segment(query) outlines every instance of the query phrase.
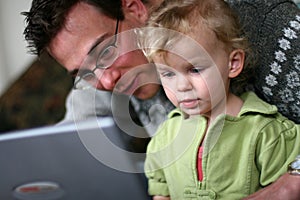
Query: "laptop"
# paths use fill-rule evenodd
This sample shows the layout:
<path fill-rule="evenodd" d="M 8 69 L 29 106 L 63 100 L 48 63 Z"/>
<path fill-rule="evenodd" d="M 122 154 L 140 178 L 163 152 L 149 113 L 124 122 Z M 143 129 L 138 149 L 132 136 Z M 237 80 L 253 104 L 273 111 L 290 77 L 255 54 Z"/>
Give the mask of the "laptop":
<path fill-rule="evenodd" d="M 147 182 L 143 172 L 143 160 L 145 155 L 127 151 L 128 136 L 119 128 L 111 117 L 102 117 L 79 122 L 61 125 L 43 127 L 7 133 L 0 135 L 0 199 L 7 200 L 113 200 L 125 199 L 142 200 L 152 199 L 147 194 Z"/>

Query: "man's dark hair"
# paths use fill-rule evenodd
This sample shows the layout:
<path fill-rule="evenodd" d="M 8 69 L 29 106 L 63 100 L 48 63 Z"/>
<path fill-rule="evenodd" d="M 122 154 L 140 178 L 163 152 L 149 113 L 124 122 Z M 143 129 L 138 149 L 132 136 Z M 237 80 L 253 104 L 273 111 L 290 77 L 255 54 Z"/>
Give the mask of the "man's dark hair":
<path fill-rule="evenodd" d="M 123 19 L 122 4 L 121 0 L 33 0 L 30 11 L 20 13 L 25 16 L 26 27 L 23 33 L 28 43 L 29 52 L 33 54 L 40 55 L 49 44 L 51 41 L 61 29 L 65 22 L 65 18 L 71 8 L 77 3 L 82 2 L 92 5 L 100 9 L 98 10 L 110 17 L 114 18 L 114 19 L 118 18 L 121 20 Z"/>

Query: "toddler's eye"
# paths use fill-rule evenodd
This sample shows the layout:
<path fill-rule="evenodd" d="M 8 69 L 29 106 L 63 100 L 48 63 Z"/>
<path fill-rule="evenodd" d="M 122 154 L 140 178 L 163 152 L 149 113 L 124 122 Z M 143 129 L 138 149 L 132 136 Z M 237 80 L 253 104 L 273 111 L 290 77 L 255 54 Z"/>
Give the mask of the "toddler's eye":
<path fill-rule="evenodd" d="M 200 68 L 196 68 L 194 67 L 190 69 L 190 72 L 193 73 L 199 73 L 203 70 Z"/>
<path fill-rule="evenodd" d="M 161 77 L 170 78 L 174 76 L 176 74 L 172 72 L 162 72 L 160 73 Z"/>

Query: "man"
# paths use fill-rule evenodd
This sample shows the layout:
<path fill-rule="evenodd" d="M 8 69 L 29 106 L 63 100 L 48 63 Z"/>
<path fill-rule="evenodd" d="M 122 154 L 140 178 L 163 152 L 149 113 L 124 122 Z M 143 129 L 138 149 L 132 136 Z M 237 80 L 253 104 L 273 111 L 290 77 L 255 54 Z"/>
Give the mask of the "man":
<path fill-rule="evenodd" d="M 25 36 L 33 53 L 40 55 L 45 52 L 48 53 L 71 73 L 76 78 L 74 87 L 78 89 L 84 89 L 86 85 L 85 82 L 89 82 L 95 87 L 100 90 L 111 91 L 115 90 L 119 93 L 123 93 L 129 95 L 133 94 L 138 98 L 131 101 L 142 122 L 144 114 L 140 99 L 148 99 L 154 95 L 157 100 L 158 104 L 162 105 L 167 111 L 171 109 L 163 96 L 157 93 L 159 86 L 154 72 L 154 68 L 148 65 L 146 60 L 141 51 L 137 50 L 129 45 L 130 34 L 125 34 L 125 36 L 115 37 L 119 33 L 125 33 L 133 28 L 142 26 L 146 21 L 151 10 L 160 4 L 163 0 L 146 0 L 143 2 L 140 0 L 124 0 L 120 1 L 104 0 L 54 0 L 33 0 L 30 12 L 24 13 L 26 17 L 27 26 L 24 32 Z M 287 174 L 280 178 L 277 182 L 257 193 L 252 195 L 250 199 L 267 199 L 270 197 L 273 199 L 300 199 L 300 177 Z M 103 98 L 109 99 L 110 93 L 87 90 L 95 99 L 95 95 L 104 96 Z M 85 67 L 87 63 L 93 62 L 98 63 L 99 60 L 99 66 L 92 68 Z M 114 54 L 117 48 L 120 54 L 111 60 L 106 58 Z M 148 132 L 152 132 L 156 128 L 150 127 Z M 76 100 L 76 95 L 69 99 Z M 105 110 L 104 114 L 108 113 L 107 109 L 100 109 Z M 89 105 L 88 99 L 84 103 Z M 96 54 L 97 59 L 93 60 Z"/>

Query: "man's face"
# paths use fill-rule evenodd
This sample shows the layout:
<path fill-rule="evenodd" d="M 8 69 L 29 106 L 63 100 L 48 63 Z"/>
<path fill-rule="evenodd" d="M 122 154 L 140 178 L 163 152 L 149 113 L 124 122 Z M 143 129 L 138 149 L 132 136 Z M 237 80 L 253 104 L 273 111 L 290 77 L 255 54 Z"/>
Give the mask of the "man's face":
<path fill-rule="evenodd" d="M 49 53 L 72 74 L 76 75 L 78 71 L 92 71 L 95 67 L 95 63 L 86 66 L 87 60 L 94 56 L 96 61 L 97 53 L 106 47 L 113 38 L 115 33 L 117 20 L 106 16 L 94 7 L 84 3 L 79 3 L 71 9 L 66 18 L 66 23 L 51 42 L 48 48 Z M 94 71 L 99 80 L 94 86 L 101 90 L 113 91 L 129 95 L 133 94 L 139 98 L 146 99 L 154 95 L 157 91 L 159 86 L 158 83 L 155 68 L 149 64 L 142 52 L 135 47 L 136 38 L 132 35 L 133 31 L 128 31 L 133 28 L 138 27 L 143 25 L 144 21 L 134 17 L 134 15 L 125 15 L 125 19 L 119 22 L 118 32 L 116 44 L 118 52 L 118 56 L 112 61 L 107 69 L 98 69 Z"/>

